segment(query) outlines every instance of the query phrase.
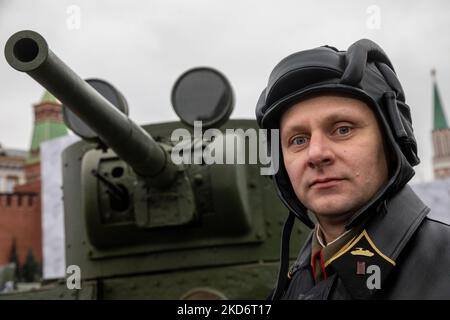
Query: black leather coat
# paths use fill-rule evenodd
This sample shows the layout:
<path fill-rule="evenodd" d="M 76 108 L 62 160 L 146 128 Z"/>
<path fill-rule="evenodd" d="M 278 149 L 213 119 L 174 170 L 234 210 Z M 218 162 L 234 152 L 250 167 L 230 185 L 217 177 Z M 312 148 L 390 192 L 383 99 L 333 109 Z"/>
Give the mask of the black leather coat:
<path fill-rule="evenodd" d="M 312 274 L 310 262 L 311 258 L 311 236 L 301 251 L 297 260 L 290 270 L 290 279 L 281 299 L 450 299 L 450 226 L 446 223 L 434 220 L 427 216 L 430 210 L 418 197 L 407 184 L 403 189 L 388 201 L 383 211 L 375 214 L 358 235 L 325 263 L 329 277 L 315 285 Z M 379 276 L 379 283 L 375 280 L 374 276 Z M 373 269 L 378 267 L 378 275 Z"/>

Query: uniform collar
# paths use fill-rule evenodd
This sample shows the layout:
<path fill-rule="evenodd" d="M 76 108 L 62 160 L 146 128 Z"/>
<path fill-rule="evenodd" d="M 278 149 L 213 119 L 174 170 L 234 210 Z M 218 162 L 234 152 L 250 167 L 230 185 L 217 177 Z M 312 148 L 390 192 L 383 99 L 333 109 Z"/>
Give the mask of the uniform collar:
<path fill-rule="evenodd" d="M 378 207 L 378 211 L 365 225 L 357 237 L 349 242 L 325 264 L 334 269 L 353 298 L 358 299 L 367 299 L 378 293 L 382 292 L 389 274 L 395 269 L 397 258 L 430 210 L 413 191 L 407 184 L 392 198 Z"/>
<path fill-rule="evenodd" d="M 397 194 L 388 201 L 382 203 L 377 209 L 378 213 L 371 215 L 370 219 L 363 226 L 360 231 L 335 254 L 325 262 L 325 268 L 333 268 L 352 297 L 356 299 L 368 299 L 374 294 L 383 290 L 385 281 L 390 273 L 395 269 L 397 258 L 430 210 L 413 191 L 409 186 L 405 185 Z M 311 257 L 311 239 L 315 231 L 313 230 L 291 271 L 291 274 L 300 268 L 308 266 Z"/>
<path fill-rule="evenodd" d="M 325 270 L 325 262 L 335 255 L 343 246 L 351 240 L 355 238 L 361 230 L 361 226 L 356 226 L 351 229 L 346 231 L 338 237 L 329 243 L 325 245 L 325 241 L 323 239 L 323 233 L 321 230 L 319 222 L 316 226 L 314 235 L 312 237 L 311 250 L 311 262 L 312 272 L 315 279 L 316 283 L 321 281 L 331 275 L 333 270 Z"/>

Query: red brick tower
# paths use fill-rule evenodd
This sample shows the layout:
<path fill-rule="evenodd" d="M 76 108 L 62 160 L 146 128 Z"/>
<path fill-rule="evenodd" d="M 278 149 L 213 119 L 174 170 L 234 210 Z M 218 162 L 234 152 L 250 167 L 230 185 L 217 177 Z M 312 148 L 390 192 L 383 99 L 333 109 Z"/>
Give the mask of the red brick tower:
<path fill-rule="evenodd" d="M 42 238 L 41 215 L 41 185 L 40 162 L 40 144 L 45 141 L 68 134 L 67 129 L 62 121 L 61 106 L 59 102 L 49 93 L 45 92 L 40 102 L 34 105 L 34 125 L 30 149 L 24 165 L 25 177 L 26 182 L 15 187 L 13 193 L 0 193 L 0 265 L 8 263 L 11 259 L 13 248 L 17 257 L 19 265 L 23 265 L 26 260 L 27 256 L 31 253 L 38 264 L 42 265 Z"/>

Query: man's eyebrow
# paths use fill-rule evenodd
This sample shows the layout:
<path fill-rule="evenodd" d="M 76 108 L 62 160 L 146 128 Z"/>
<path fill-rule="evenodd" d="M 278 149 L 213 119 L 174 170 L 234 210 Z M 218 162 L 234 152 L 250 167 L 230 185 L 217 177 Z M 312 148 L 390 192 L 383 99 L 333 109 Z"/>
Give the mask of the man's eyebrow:
<path fill-rule="evenodd" d="M 359 117 L 354 114 L 351 109 L 342 108 L 342 109 L 337 110 L 332 113 L 329 114 L 322 119 L 321 118 L 321 122 L 326 123 L 333 123 L 343 121 L 354 121 Z M 284 135 L 288 135 L 294 132 L 304 132 L 308 131 L 309 127 L 309 126 L 302 123 L 295 123 L 295 124 L 288 126 L 284 131 L 283 129 Z"/>
<path fill-rule="evenodd" d="M 355 113 L 350 110 L 340 109 L 326 116 L 323 120 L 325 122 L 329 122 L 348 121 L 353 121 L 357 118 L 359 118 L 358 116 L 354 114 Z"/>
<path fill-rule="evenodd" d="M 302 124 L 296 124 L 292 126 L 289 126 L 286 130 L 282 130 L 284 134 L 281 134 L 284 136 L 289 135 L 295 132 L 306 132 L 308 127 Z"/>

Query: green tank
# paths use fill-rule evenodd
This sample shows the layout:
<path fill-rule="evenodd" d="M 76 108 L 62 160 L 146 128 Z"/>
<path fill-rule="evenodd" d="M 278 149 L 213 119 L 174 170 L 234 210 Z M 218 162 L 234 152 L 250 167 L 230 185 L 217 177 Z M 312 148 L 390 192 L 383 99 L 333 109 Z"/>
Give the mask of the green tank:
<path fill-rule="evenodd" d="M 0 299 L 265 299 L 274 285 L 278 271 L 279 246 L 286 210 L 279 200 L 269 176 L 261 175 L 262 164 L 246 164 L 236 161 L 235 153 L 249 156 L 252 145 L 250 136 L 237 134 L 258 130 L 254 119 L 229 119 L 234 100 L 230 83 L 220 72 L 210 68 L 194 68 L 183 74 L 177 81 L 172 92 L 172 103 L 181 121 L 168 122 L 139 126 L 128 117 L 128 107 L 121 93 L 106 82 L 99 80 L 83 80 L 53 53 L 42 36 L 32 31 L 20 31 L 10 37 L 5 47 L 5 58 L 13 68 L 28 74 L 63 103 L 65 123 L 83 139 L 67 147 L 62 154 L 64 217 L 65 221 L 66 265 L 79 267 L 81 278 L 81 288 L 70 289 L 66 279 L 45 283 L 36 291 L 1 294 Z M 230 164 L 208 163 L 203 156 L 212 143 L 231 143 L 238 150 L 232 154 Z M 291 260 L 295 258 L 309 231 L 298 224 L 291 240 Z M 174 149 L 182 145 L 173 139 L 174 132 L 189 134 L 192 139 L 183 141 L 185 159 L 192 160 L 178 163 L 173 159 Z M 206 137 L 208 129 L 215 130 L 214 139 Z M 200 120 L 204 123 L 201 131 L 193 125 Z"/>

